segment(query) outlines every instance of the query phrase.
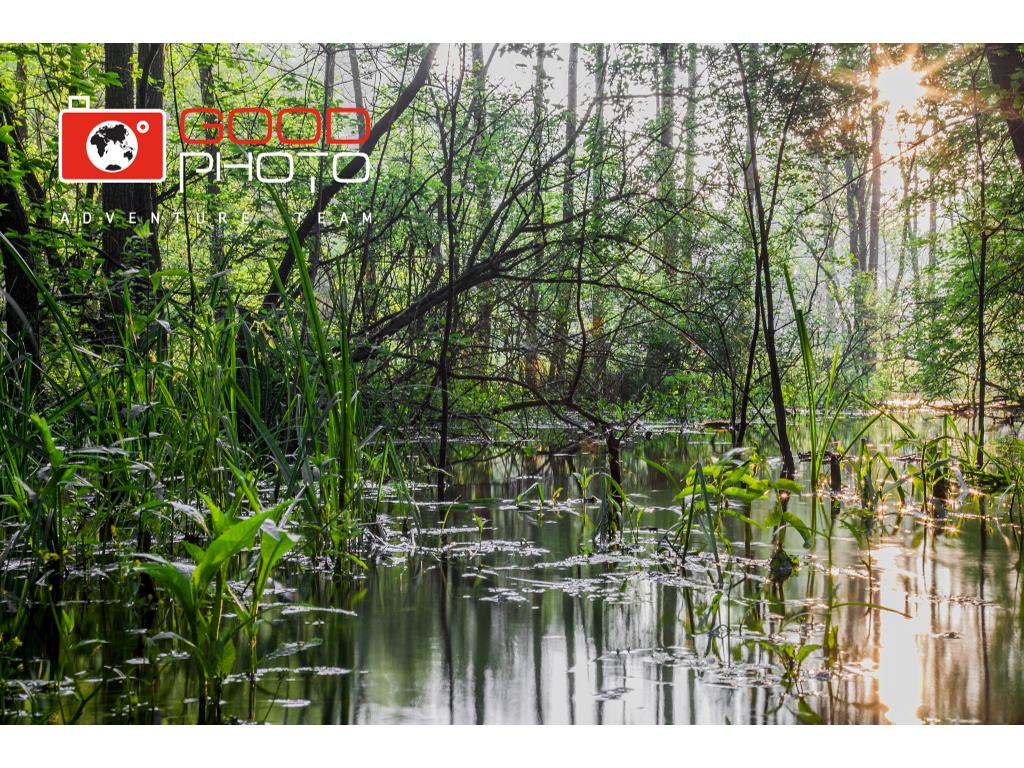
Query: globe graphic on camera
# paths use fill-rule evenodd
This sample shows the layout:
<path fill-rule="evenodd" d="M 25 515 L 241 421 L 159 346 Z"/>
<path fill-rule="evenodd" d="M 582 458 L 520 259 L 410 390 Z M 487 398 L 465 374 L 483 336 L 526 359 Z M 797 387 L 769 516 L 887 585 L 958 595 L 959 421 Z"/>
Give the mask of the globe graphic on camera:
<path fill-rule="evenodd" d="M 138 153 L 138 140 L 133 130 L 120 121 L 109 121 L 97 125 L 89 135 L 86 147 L 88 158 L 96 168 L 104 172 L 113 173 L 123 171 L 133 163 Z"/>

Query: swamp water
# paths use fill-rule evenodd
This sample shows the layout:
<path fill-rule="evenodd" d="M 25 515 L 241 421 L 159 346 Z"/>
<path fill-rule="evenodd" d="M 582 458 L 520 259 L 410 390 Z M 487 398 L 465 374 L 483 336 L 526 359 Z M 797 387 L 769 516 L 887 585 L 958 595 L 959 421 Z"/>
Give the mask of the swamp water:
<path fill-rule="evenodd" d="M 224 685 L 224 720 L 287 723 L 791 723 L 1024 722 L 1024 618 L 1021 571 L 1005 502 L 971 496 L 936 515 L 922 512 L 919 500 L 901 509 L 892 492 L 872 515 L 855 511 L 860 500 L 844 496 L 829 545 L 821 536 L 808 551 L 795 530 L 786 532 L 785 548 L 799 564 L 780 588 L 769 579 L 772 532 L 725 517 L 732 553 L 719 546 L 717 565 L 696 528 L 685 570 L 663 534 L 681 518 L 667 479 L 642 460 L 645 456 L 682 477 L 693 461 L 728 449 L 728 434 L 688 433 L 673 428 L 624 444 L 622 458 L 625 487 L 638 515 L 626 523 L 622 546 L 612 550 L 597 549 L 584 531 L 585 518 L 599 515 L 600 478 L 583 493 L 573 474 L 605 470 L 604 452 L 509 449 L 497 458 L 455 464 L 451 505 L 436 505 L 425 488 L 416 526 L 406 508 L 394 504 L 386 524 L 389 544 L 354 577 L 339 577 L 296 555 L 274 573 L 258 635 L 258 675 L 233 674 Z M 99 552 L 91 564 L 66 575 L 61 605 L 75 620 L 70 642 L 59 642 L 41 605 L 25 671 L 3 693 L 4 722 L 44 719 L 111 723 L 196 722 L 200 677 L 173 637 L 166 607 L 150 613 L 135 606 L 131 561 Z M 840 653 L 829 670 L 820 649 L 830 596 Z M 807 493 L 790 499 L 789 511 L 809 521 L 811 502 Z M 870 436 L 881 446 L 894 439 L 894 430 L 877 424 Z M 760 522 L 773 506 L 766 500 L 754 502 L 750 516 Z M 235 671 L 245 670 L 249 649 L 241 638 Z M 785 659 L 808 646 L 798 672 Z M 936 421 L 920 417 L 919 427 L 934 430 Z"/>

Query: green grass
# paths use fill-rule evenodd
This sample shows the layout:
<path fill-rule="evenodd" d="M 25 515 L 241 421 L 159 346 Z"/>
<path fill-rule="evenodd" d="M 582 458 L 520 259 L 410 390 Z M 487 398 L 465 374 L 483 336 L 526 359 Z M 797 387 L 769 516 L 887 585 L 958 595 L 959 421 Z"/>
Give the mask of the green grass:
<path fill-rule="evenodd" d="M 0 519 L 8 532 L 0 545 L 0 586 L 16 608 L 0 614 L 0 680 L 17 670 L 30 607 L 51 604 L 52 622 L 60 628 L 59 595 L 39 585 L 62 580 L 67 567 L 88 565 L 103 550 L 139 558 L 140 599 L 165 596 L 175 608 L 168 618 L 200 670 L 206 689 L 217 686 L 236 665 L 233 651 L 239 631 L 250 634 L 250 669 L 256 664 L 254 636 L 261 600 L 273 571 L 300 540 L 306 554 L 330 556 L 337 565 L 360 564 L 360 535 L 384 502 L 379 491 L 365 500 L 364 479 L 383 484 L 394 477 L 402 499 L 410 497 L 393 446 L 382 431 L 360 438 L 360 394 L 349 348 L 346 317 L 322 318 L 304 254 L 282 200 L 277 199 L 284 229 L 296 255 L 298 286 L 294 292 L 281 286 L 281 311 L 254 323 L 222 286 L 205 301 L 188 308 L 172 300 L 192 278 L 178 269 L 152 273 L 141 301 L 122 291 L 123 315 L 117 326 L 118 344 L 104 348 L 83 342 L 77 323 L 40 279 L 29 272 L 48 312 L 46 357 L 41 365 L 0 345 Z M 231 593 L 228 573 L 249 575 L 246 594 Z M 16 555 L 23 564 L 28 554 L 28 570 L 14 578 L 4 566 Z M 239 619 L 222 622 L 225 603 Z M 24 270 L 29 267 L 5 237 Z M 211 708 L 220 699 L 210 690 Z"/>

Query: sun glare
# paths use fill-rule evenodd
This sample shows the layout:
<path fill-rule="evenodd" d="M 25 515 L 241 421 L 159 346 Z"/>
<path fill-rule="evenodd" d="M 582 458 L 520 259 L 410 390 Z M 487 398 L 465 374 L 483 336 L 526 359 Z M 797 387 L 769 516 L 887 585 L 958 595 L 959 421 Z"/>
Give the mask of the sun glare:
<path fill-rule="evenodd" d="M 879 71 L 877 79 L 878 99 L 879 103 L 894 114 L 898 114 L 902 112 L 913 113 L 919 101 L 924 97 L 925 89 L 921 82 L 921 74 L 914 70 L 912 60 L 908 58 L 899 64 L 887 67 Z"/>

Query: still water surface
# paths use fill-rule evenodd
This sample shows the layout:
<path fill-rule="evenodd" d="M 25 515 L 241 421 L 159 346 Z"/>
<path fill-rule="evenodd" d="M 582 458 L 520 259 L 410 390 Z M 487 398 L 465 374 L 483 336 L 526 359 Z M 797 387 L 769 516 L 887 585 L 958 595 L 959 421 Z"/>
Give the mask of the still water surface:
<path fill-rule="evenodd" d="M 596 448 L 561 452 L 549 444 L 457 465 L 451 499 L 463 503 L 437 505 L 424 488 L 418 529 L 398 505 L 391 509 L 389 546 L 356 578 L 336 579 L 308 561 L 293 559 L 278 572 L 258 638 L 260 673 L 255 683 L 238 674 L 225 686 L 225 719 L 290 723 L 891 723 L 1024 723 L 1024 620 L 1021 579 L 1010 521 L 999 500 L 969 497 L 937 517 L 890 498 L 872 515 L 858 514 L 854 498 L 843 500 L 831 542 L 831 567 L 825 538 L 808 551 L 795 531 L 787 535 L 786 548 L 798 561 L 797 571 L 778 589 L 769 581 L 770 532 L 727 518 L 732 553 L 721 552 L 723 579 L 708 554 L 691 557 L 684 571 L 662 537 L 681 517 L 667 480 L 642 460 L 646 456 L 682 476 L 692 461 L 727 449 L 727 434 L 690 434 L 673 428 L 623 447 L 624 482 L 639 514 L 618 551 L 600 551 L 583 534 L 583 517 L 599 511 L 597 480 L 583 494 L 573 474 L 604 469 L 605 456 Z M 6 712 L 50 707 L 57 695 L 54 676 L 93 694 L 80 714 L 82 722 L 195 722 L 198 678 L 188 659 L 164 633 L 163 616 L 144 615 L 127 599 L 123 566 L 99 564 L 68 579 L 65 596 L 81 646 L 37 658 Z M 784 683 L 779 647 L 820 643 L 830 590 L 840 649 L 839 663 L 827 671 L 820 652 L 811 650 L 795 682 Z M 810 519 L 807 493 L 790 499 L 790 511 Z M 771 506 L 767 501 L 754 503 L 751 517 L 761 521 Z M 873 436 L 881 445 L 893 439 L 892 431 L 879 428 Z M 543 505 L 535 491 L 517 498 L 538 482 L 545 492 Z M 240 646 L 239 670 L 248 652 Z"/>

